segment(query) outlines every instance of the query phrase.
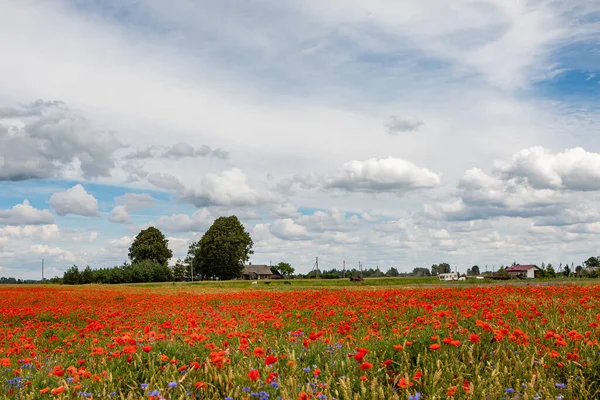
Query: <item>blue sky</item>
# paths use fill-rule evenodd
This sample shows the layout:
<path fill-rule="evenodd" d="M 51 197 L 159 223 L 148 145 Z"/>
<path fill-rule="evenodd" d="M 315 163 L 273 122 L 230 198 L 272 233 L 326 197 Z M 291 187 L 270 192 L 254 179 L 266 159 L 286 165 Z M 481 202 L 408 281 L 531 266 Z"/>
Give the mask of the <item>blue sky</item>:
<path fill-rule="evenodd" d="M 600 225 L 600 143 L 597 126 L 600 73 L 600 5 L 590 0 L 544 2 L 520 0 L 444 1 L 439 0 L 360 2 L 356 0 L 263 2 L 221 1 L 63 1 L 49 2 L 10 2 L 0 5 L 0 13 L 11 16 L 0 28 L 0 42 L 6 62 L 0 68 L 0 275 L 36 279 L 40 260 L 44 257 L 49 275 L 59 275 L 72 264 L 102 267 L 121 263 L 135 234 L 153 224 L 166 233 L 176 257 L 183 257 L 190 242 L 198 240 L 214 219 L 222 215 L 238 215 L 255 241 L 253 263 L 286 261 L 308 273 L 316 255 L 325 269 L 361 261 L 365 267 L 396 268 L 402 271 L 446 261 L 464 271 L 474 264 L 581 262 L 595 252 Z"/>

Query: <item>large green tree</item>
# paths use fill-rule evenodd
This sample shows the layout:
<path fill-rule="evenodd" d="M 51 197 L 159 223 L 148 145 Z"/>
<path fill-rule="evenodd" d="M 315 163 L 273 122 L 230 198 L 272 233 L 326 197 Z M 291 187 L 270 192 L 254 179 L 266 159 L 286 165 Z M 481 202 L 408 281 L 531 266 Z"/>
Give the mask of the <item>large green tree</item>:
<path fill-rule="evenodd" d="M 281 262 L 276 265 L 276 269 L 283 275 L 287 277 L 288 276 L 294 273 L 295 269 L 288 263 L 284 262 Z"/>
<path fill-rule="evenodd" d="M 221 217 L 216 220 L 199 241 L 190 245 L 186 261 L 194 267 L 194 274 L 204 280 L 209 279 L 217 279 L 224 280 L 240 278 L 245 264 L 252 253 L 253 242 L 249 234 L 236 216 L 229 217 Z"/>
<path fill-rule="evenodd" d="M 166 266 L 169 260 L 172 256 L 172 252 L 168 247 L 168 241 L 162 233 L 161 231 L 154 227 L 149 227 L 138 234 L 129 249 L 129 257 L 134 264 L 145 260 L 153 261 Z"/>

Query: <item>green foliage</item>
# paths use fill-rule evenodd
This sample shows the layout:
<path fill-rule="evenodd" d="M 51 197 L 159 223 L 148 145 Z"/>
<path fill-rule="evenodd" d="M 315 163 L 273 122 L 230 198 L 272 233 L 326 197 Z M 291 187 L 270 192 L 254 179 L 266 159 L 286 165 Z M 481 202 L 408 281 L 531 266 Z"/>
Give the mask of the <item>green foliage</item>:
<path fill-rule="evenodd" d="M 449 264 L 447 263 L 439 263 L 441 264 L 436 264 L 432 265 L 431 270 L 431 275 L 435 276 L 441 274 L 445 273 L 449 273 L 451 272 L 451 268 Z"/>
<path fill-rule="evenodd" d="M 474 265 L 471 269 L 471 274 L 474 275 L 480 275 L 480 269 L 478 265 Z"/>
<path fill-rule="evenodd" d="M 65 272 L 63 278 L 63 283 L 66 284 L 72 285 L 76 284 L 80 284 L 82 280 L 81 278 L 81 274 L 77 266 L 75 265 L 74 265 L 66 271 Z"/>
<path fill-rule="evenodd" d="M 390 277 L 395 277 L 399 276 L 399 272 L 395 267 L 391 267 L 387 272 L 386 275 Z"/>
<path fill-rule="evenodd" d="M 600 267 L 600 258 L 598 257 L 590 257 L 589 259 L 584 262 L 585 266 L 589 269 L 596 268 Z"/>
<path fill-rule="evenodd" d="M 194 271 L 202 280 L 213 279 L 226 280 L 240 278 L 243 270 L 244 263 L 248 261 L 249 257 L 252 253 L 253 242 L 249 234 L 236 216 L 218 218 L 198 242 L 190 245 L 187 260 L 193 265 Z"/>
<path fill-rule="evenodd" d="M 129 249 L 129 257 L 133 264 L 146 260 L 150 260 L 166 266 L 169 260 L 172 256 L 172 252 L 168 247 L 168 241 L 162 233 L 161 231 L 154 227 L 149 227 L 138 234 Z"/>
<path fill-rule="evenodd" d="M 288 263 L 284 262 L 279 262 L 275 267 L 282 275 L 287 276 L 288 276 L 294 273 L 295 269 Z"/>
<path fill-rule="evenodd" d="M 324 274 L 320 275 L 320 278 L 325 279 L 340 279 L 340 276 L 338 274 L 326 273 L 328 274 Z"/>
<path fill-rule="evenodd" d="M 431 276 L 431 273 L 429 269 L 428 268 L 420 267 L 416 267 L 418 268 L 414 268 L 411 275 L 414 276 L 418 277 Z"/>
<path fill-rule="evenodd" d="M 111 268 L 91 269 L 88 265 L 81 273 L 76 265 L 68 269 L 64 274 L 62 279 L 62 283 L 70 285 L 81 284 L 100 283 L 107 284 L 133 283 L 154 282 L 165 282 L 173 280 L 173 274 L 170 268 L 157 262 L 149 260 L 144 260 L 140 262 L 132 264 L 126 264 Z"/>

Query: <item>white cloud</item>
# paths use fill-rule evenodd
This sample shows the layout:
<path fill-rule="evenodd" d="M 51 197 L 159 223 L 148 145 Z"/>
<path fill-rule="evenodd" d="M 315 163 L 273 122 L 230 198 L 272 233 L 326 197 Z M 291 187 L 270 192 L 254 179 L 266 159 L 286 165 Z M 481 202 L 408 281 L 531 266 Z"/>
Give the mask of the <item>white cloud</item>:
<path fill-rule="evenodd" d="M 0 225 L 40 225 L 51 224 L 54 222 L 51 213 L 47 210 L 38 210 L 31 206 L 28 200 L 24 200 L 22 204 L 18 204 L 7 210 L 0 210 Z"/>
<path fill-rule="evenodd" d="M 336 208 L 331 208 L 333 209 L 323 211 L 319 210 L 314 211 L 313 214 L 308 214 L 302 215 L 296 219 L 297 223 L 306 227 L 313 232 L 338 231 L 349 229 L 345 226 L 346 220 L 346 213 Z"/>
<path fill-rule="evenodd" d="M 297 224 L 290 218 L 286 218 L 282 219 L 279 219 L 270 224 L 270 232 L 275 236 L 281 239 L 286 240 L 306 240 L 310 238 L 310 236 L 306 228 L 306 227 Z"/>
<path fill-rule="evenodd" d="M 424 122 L 419 119 L 415 117 L 405 117 L 394 116 L 386 123 L 385 127 L 388 134 L 392 135 L 396 135 L 400 133 L 417 131 Z"/>
<path fill-rule="evenodd" d="M 41 240 L 46 240 L 55 239 L 60 237 L 60 230 L 56 224 L 49 224 L 47 225 L 36 225 L 14 226 L 7 226 L 3 228 L 0 228 L 0 237 L 21 238 L 33 238 Z"/>
<path fill-rule="evenodd" d="M 109 217 L 109 221 L 115 223 L 124 224 L 128 224 L 132 223 L 129 212 L 128 211 L 126 207 L 122 205 L 121 205 L 114 207 Z"/>
<path fill-rule="evenodd" d="M 118 205 L 124 206 L 127 211 L 133 212 L 148 208 L 154 207 L 156 200 L 152 196 L 148 194 L 126 193 L 125 195 L 116 197 L 115 200 Z"/>
<path fill-rule="evenodd" d="M 72 262 L 78 261 L 78 257 L 72 252 L 64 249 L 60 247 L 53 247 L 46 245 L 37 244 L 30 246 L 29 251 L 41 255 L 45 255 L 52 256 L 61 261 Z"/>
<path fill-rule="evenodd" d="M 507 162 L 496 162 L 495 169 L 507 177 L 524 177 L 532 187 L 543 189 L 566 189 L 576 191 L 589 191 L 600 190 L 600 154 L 587 151 L 579 147 L 570 149 L 554 154 L 542 147 L 534 147 L 519 151 Z"/>
<path fill-rule="evenodd" d="M 70 215 L 78 215 L 88 217 L 99 217 L 98 202 L 95 197 L 87 192 L 81 184 L 78 184 L 63 192 L 57 192 L 52 195 L 49 202 L 59 216 Z"/>
<path fill-rule="evenodd" d="M 351 192 L 369 192 L 373 193 L 390 192 L 396 192 L 401 193 L 412 190 L 439 186 L 441 182 L 440 176 L 425 168 L 419 167 L 409 161 L 397 158 L 389 157 L 385 159 L 371 159 L 363 161 L 352 161 L 345 163 L 335 176 L 328 178 L 326 187 L 341 189 Z"/>
<path fill-rule="evenodd" d="M 279 204 L 275 205 L 272 209 L 272 214 L 276 217 L 282 217 L 293 218 L 298 216 L 299 214 L 298 210 L 296 206 L 290 203 L 285 203 L 283 204 Z"/>
<path fill-rule="evenodd" d="M 164 173 L 152 173 L 147 176 L 148 182 L 157 187 L 171 192 L 180 192 L 185 188 L 178 178 L 170 174 Z"/>
<path fill-rule="evenodd" d="M 181 197 L 185 201 L 190 203 L 198 207 L 203 207 L 211 205 L 236 206 L 253 206 L 270 201 L 271 197 L 267 193 L 263 193 L 260 189 L 251 187 L 246 175 L 236 167 L 218 174 L 206 174 L 199 183 L 190 187 L 185 189 Z"/>
<path fill-rule="evenodd" d="M 4 108 L 0 115 L 0 176 L 0 181 L 5 180 L 14 181 L 34 179 L 62 178 L 68 170 L 76 169 L 83 178 L 95 178 L 108 175 L 114 166 L 114 152 L 122 145 L 112 132 L 92 129 L 84 118 L 73 112 L 61 102 L 37 102 L 14 109 Z M 24 122 L 16 123 L 15 118 Z M 2 126 L 8 128 L 3 131 Z"/>
<path fill-rule="evenodd" d="M 169 216 L 162 216 L 157 219 L 154 224 L 158 228 L 170 232 L 204 232 L 209 228 L 216 218 L 205 208 L 194 213 L 191 217 L 186 214 L 177 214 Z"/>

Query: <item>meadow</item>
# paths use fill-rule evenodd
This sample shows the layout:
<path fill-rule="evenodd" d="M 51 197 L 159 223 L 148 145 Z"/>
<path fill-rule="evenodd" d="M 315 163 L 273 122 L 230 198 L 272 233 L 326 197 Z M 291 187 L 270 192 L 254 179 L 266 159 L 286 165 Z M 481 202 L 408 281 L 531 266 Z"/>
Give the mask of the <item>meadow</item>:
<path fill-rule="evenodd" d="M 364 285 L 341 286 L 323 281 L 251 285 L 247 282 L 200 284 L 157 285 L 13 286 L 0 287 L 0 392 L 4 398 L 29 399 L 46 398 L 263 399 L 600 399 L 600 285 L 594 283 L 546 285 L 474 284 L 421 286 L 405 280 L 402 286 L 368 280 Z"/>

